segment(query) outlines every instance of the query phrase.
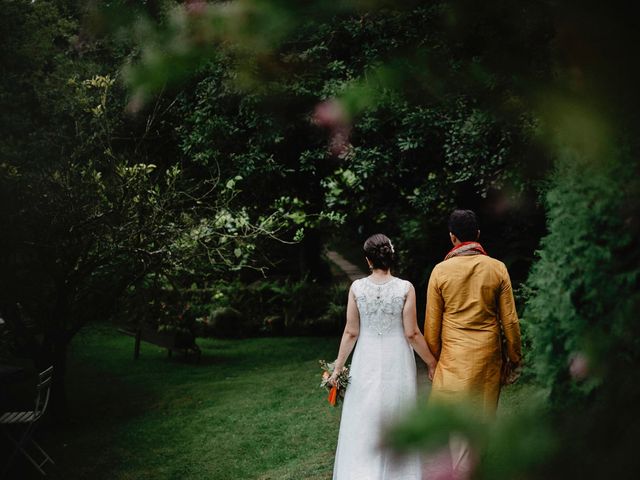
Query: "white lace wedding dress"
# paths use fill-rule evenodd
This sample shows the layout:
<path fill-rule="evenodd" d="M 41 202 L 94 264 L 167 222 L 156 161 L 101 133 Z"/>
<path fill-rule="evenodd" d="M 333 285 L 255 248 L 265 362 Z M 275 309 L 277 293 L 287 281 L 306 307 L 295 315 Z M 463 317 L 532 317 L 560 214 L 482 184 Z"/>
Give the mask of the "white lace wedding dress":
<path fill-rule="evenodd" d="M 414 353 L 404 334 L 402 315 L 405 300 L 411 283 L 395 277 L 383 284 L 377 284 L 368 278 L 355 281 L 352 286 L 360 316 L 360 332 L 351 362 L 350 380 L 344 401 L 333 475 L 333 480 L 421 480 L 419 455 L 414 455 L 398 458 L 391 451 L 381 449 L 381 435 L 387 425 L 415 405 L 416 393 L 416 367 Z"/>

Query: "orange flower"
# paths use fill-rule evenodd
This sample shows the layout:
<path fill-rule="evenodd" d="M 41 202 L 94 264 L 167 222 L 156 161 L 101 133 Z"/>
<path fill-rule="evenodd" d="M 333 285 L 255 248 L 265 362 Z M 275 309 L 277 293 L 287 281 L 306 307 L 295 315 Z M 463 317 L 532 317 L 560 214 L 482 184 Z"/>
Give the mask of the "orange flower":
<path fill-rule="evenodd" d="M 334 406 L 336 405 L 337 393 L 337 387 L 335 386 L 333 387 L 332 387 L 329 393 L 328 400 L 331 405 Z"/>
<path fill-rule="evenodd" d="M 327 380 L 330 376 L 329 372 L 325 371 L 324 371 L 322 375 L 323 379 Z"/>

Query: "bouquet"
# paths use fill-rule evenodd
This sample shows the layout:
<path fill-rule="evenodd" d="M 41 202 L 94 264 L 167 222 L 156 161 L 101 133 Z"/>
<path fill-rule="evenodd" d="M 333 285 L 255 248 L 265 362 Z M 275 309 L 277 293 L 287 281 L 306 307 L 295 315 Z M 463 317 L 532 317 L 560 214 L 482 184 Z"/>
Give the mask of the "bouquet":
<path fill-rule="evenodd" d="M 323 360 L 320 361 L 320 366 L 323 371 L 320 387 L 328 391 L 329 392 L 328 399 L 329 403 L 334 407 L 340 400 L 344 400 L 346 389 L 349 382 L 349 367 L 345 366 L 339 374 L 337 378 L 337 385 L 333 386 L 328 383 L 328 381 L 334 371 L 335 366 L 335 362 L 329 363 Z"/>

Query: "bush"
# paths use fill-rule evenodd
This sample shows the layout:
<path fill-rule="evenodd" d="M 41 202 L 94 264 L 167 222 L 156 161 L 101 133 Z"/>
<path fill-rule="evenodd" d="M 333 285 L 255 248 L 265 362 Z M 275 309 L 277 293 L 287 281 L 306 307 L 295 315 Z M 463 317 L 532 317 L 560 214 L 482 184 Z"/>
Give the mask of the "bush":
<path fill-rule="evenodd" d="M 637 234 L 629 220 L 634 199 L 625 195 L 631 193 L 625 169 L 613 164 L 588 164 L 568 159 L 558 167 L 546 196 L 549 234 L 542 240 L 538 262 L 534 265 L 527 283 L 529 295 L 526 305 L 527 328 L 532 336 L 534 354 L 539 376 L 554 389 L 554 398 L 559 401 L 568 394 L 582 396 L 596 386 L 592 381 L 578 385 L 571 379 L 567 368 L 573 355 L 581 352 L 588 356 L 600 375 L 625 352 L 633 352 L 632 358 L 637 360 L 640 353 L 635 339 L 630 338 L 630 333 L 636 329 L 631 306 L 637 302 L 637 280 L 640 274 Z"/>
<path fill-rule="evenodd" d="M 347 286 L 342 284 L 326 285 L 305 277 L 297 280 L 286 278 L 263 279 L 247 284 L 237 279 L 227 282 L 220 282 L 206 289 L 192 290 L 190 294 L 186 295 L 196 318 L 197 332 L 201 336 L 238 337 L 261 335 L 321 335 L 334 334 L 340 331 L 346 314 Z"/>
<path fill-rule="evenodd" d="M 338 333 L 343 329 L 346 321 L 346 312 L 348 296 L 348 284 L 344 283 L 337 283 L 329 287 L 327 292 L 328 298 L 324 313 L 318 317 L 312 318 L 305 322 L 305 332 L 318 335 L 329 335 Z"/>
<path fill-rule="evenodd" d="M 237 338 L 247 335 L 246 326 L 243 321 L 243 316 L 239 311 L 231 307 L 220 307 L 212 310 L 210 314 L 209 319 L 203 332 L 205 336 L 214 336 L 220 338 Z"/>
<path fill-rule="evenodd" d="M 638 162 L 617 152 L 609 152 L 608 161 L 590 163 L 569 158 L 560 161 L 546 196 L 549 233 L 542 241 L 538 256 L 527 283 L 529 293 L 523 325 L 530 336 L 538 378 L 551 389 L 550 397 L 554 421 L 562 449 L 553 462 L 547 464 L 545 478 L 632 478 L 640 467 L 633 440 L 640 436 L 640 413 L 637 407 L 640 395 L 640 325 L 637 319 L 640 297 L 638 290 L 640 267 L 638 179 L 629 173 L 637 170 Z"/>

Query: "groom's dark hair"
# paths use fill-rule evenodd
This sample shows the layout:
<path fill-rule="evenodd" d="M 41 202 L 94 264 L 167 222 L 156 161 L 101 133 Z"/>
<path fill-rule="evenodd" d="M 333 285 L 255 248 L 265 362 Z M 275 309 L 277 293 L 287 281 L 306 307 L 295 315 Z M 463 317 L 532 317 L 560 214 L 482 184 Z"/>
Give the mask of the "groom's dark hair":
<path fill-rule="evenodd" d="M 450 214 L 448 225 L 449 231 L 457 237 L 461 242 L 476 241 L 478 237 L 479 226 L 476 214 L 471 210 L 465 210 L 457 209 Z"/>

